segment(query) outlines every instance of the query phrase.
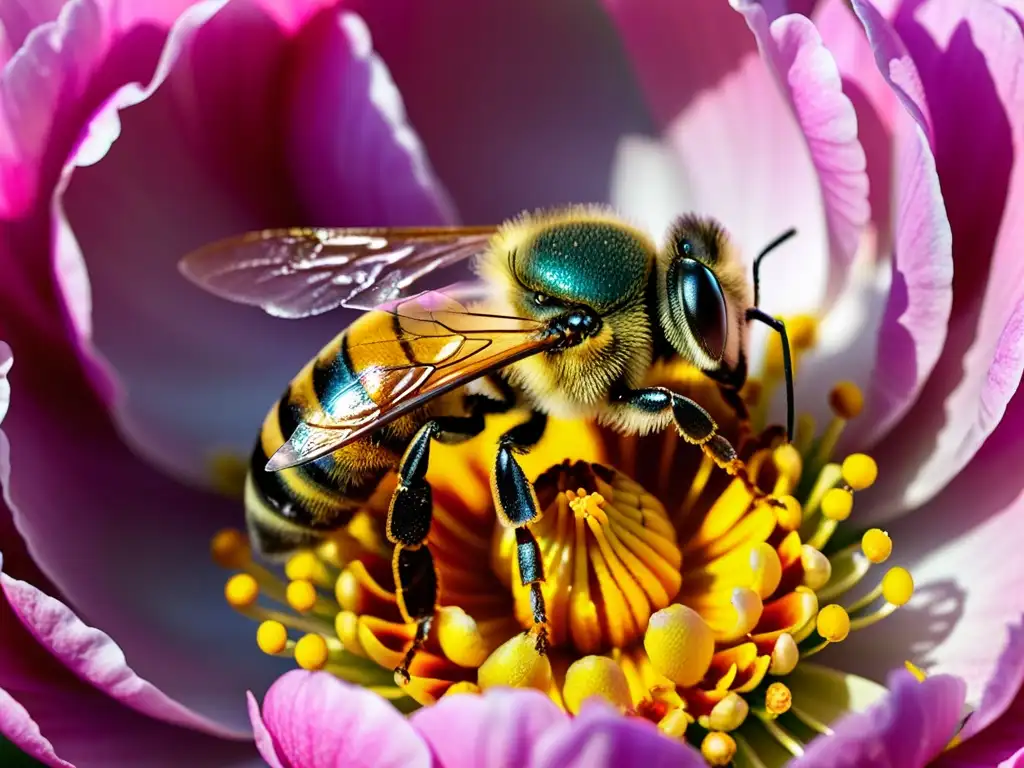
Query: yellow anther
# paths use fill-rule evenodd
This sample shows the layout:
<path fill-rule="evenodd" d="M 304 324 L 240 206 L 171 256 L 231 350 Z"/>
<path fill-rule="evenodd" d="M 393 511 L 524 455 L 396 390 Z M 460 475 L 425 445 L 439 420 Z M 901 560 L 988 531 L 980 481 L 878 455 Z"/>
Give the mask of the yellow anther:
<path fill-rule="evenodd" d="M 838 417 L 847 421 L 857 417 L 863 409 L 864 402 L 863 395 L 857 385 L 849 381 L 838 383 L 831 391 L 829 397 L 829 403 L 832 410 Z"/>
<path fill-rule="evenodd" d="M 671 710 L 661 718 L 658 724 L 658 728 L 665 734 L 673 738 L 682 739 L 685 735 L 687 729 L 692 719 L 683 709 L 676 708 Z"/>
<path fill-rule="evenodd" d="M 848 636 L 850 629 L 850 618 L 845 609 L 836 604 L 830 604 L 820 610 L 817 617 L 816 626 L 818 634 L 832 643 L 842 642 Z"/>
<path fill-rule="evenodd" d="M 242 569 L 251 562 L 251 551 L 248 539 L 242 532 L 235 529 L 226 529 L 217 533 L 211 541 L 211 556 L 215 563 L 221 567 L 229 569 Z"/>
<path fill-rule="evenodd" d="M 904 663 L 905 668 L 913 675 L 918 682 L 923 682 L 927 677 L 926 672 L 919 667 L 907 659 Z"/>
<path fill-rule="evenodd" d="M 865 454 L 857 453 L 846 457 L 842 463 L 841 468 L 843 479 L 852 490 L 859 491 L 866 489 L 873 485 L 877 478 L 878 472 L 877 464 L 873 458 Z"/>
<path fill-rule="evenodd" d="M 728 766 L 735 756 L 737 749 L 736 741 L 726 733 L 718 732 L 709 732 L 701 743 L 701 753 L 708 765 L 716 767 Z"/>
<path fill-rule="evenodd" d="M 702 679 L 710 666 L 715 647 L 715 642 L 712 630 L 698 613 L 689 607 L 678 604 L 674 604 L 656 612 L 650 619 L 644 639 L 644 647 L 653 666 L 661 674 L 681 687 L 691 687 Z"/>
<path fill-rule="evenodd" d="M 891 554 L 893 546 L 891 539 L 887 533 L 877 528 L 871 528 L 862 536 L 861 547 L 863 552 L 870 562 L 877 564 L 883 563 Z"/>
<path fill-rule="evenodd" d="M 312 610 L 316 604 L 318 595 L 315 588 L 312 583 L 304 580 L 297 580 L 289 583 L 286 589 L 286 599 L 290 607 L 299 613 L 306 613 Z"/>
<path fill-rule="evenodd" d="M 791 444 L 785 443 L 774 450 L 773 455 L 774 462 L 779 473 L 786 476 L 798 479 L 802 470 L 802 459 L 798 450 Z"/>
<path fill-rule="evenodd" d="M 882 593 L 886 601 L 897 606 L 903 606 L 911 599 L 914 589 L 914 584 L 911 574 L 903 567 L 893 567 L 884 575 L 882 582 Z"/>
<path fill-rule="evenodd" d="M 337 613 L 334 620 L 335 634 L 342 644 L 346 651 L 359 656 L 364 656 L 365 652 L 361 647 L 358 636 L 359 630 L 359 619 L 357 615 L 349 611 L 342 611 Z"/>
<path fill-rule="evenodd" d="M 786 320 L 787 335 L 794 351 L 802 352 L 812 348 L 816 344 L 818 323 L 814 317 L 807 315 L 796 315 Z"/>
<path fill-rule="evenodd" d="M 781 633 L 777 639 L 772 651 L 769 673 L 776 676 L 782 676 L 787 675 L 795 669 L 799 660 L 799 649 L 792 635 L 788 633 Z"/>
<path fill-rule="evenodd" d="M 843 488 L 831 488 L 824 495 L 821 502 L 821 510 L 823 515 L 828 519 L 840 522 L 845 520 L 850 516 L 853 506 L 853 496 L 851 492 Z"/>
<path fill-rule="evenodd" d="M 329 652 L 326 640 L 320 634 L 307 634 L 298 640 L 294 649 L 294 655 L 297 664 L 304 669 L 314 671 L 322 669 L 328 661 Z"/>
<path fill-rule="evenodd" d="M 790 495 L 783 495 L 777 499 L 782 503 L 782 507 L 776 509 L 777 521 L 778 525 L 785 531 L 793 531 L 798 529 L 802 523 L 803 517 L 802 508 L 800 502 L 794 497 Z"/>
<path fill-rule="evenodd" d="M 752 548 L 749 559 L 749 563 L 751 570 L 751 588 L 763 599 L 769 597 L 778 588 L 782 575 L 782 567 L 780 559 L 775 548 L 765 542 L 761 543 Z"/>
<path fill-rule="evenodd" d="M 821 552 L 807 543 L 801 546 L 801 562 L 804 576 L 803 581 L 804 585 L 813 590 L 819 589 L 827 584 L 831 578 L 832 568 L 831 561 Z"/>
<path fill-rule="evenodd" d="M 489 651 L 475 620 L 457 606 L 445 606 L 438 611 L 437 635 L 440 646 L 446 657 L 459 666 L 477 669 L 487 658 Z"/>
<path fill-rule="evenodd" d="M 289 580 L 302 580 L 317 583 L 324 583 L 328 581 L 327 571 L 322 561 L 312 552 L 304 551 L 293 555 L 287 562 L 285 566 L 285 574 Z"/>
<path fill-rule="evenodd" d="M 232 576 L 225 585 L 225 597 L 229 605 L 237 609 L 247 608 L 253 605 L 259 597 L 259 587 L 255 579 L 251 575 L 242 573 Z"/>
<path fill-rule="evenodd" d="M 774 682 L 767 687 L 766 694 L 765 707 L 769 713 L 777 716 L 785 713 L 790 709 L 792 702 L 792 695 L 790 690 L 787 686 L 780 682 Z"/>
<path fill-rule="evenodd" d="M 471 694 L 473 695 L 480 694 L 481 690 L 479 686 L 469 681 L 460 681 L 450 686 L 444 695 L 449 696 Z"/>
<path fill-rule="evenodd" d="M 601 517 L 603 513 L 600 506 L 605 503 L 604 497 L 599 493 L 587 493 L 585 489 L 580 488 L 574 496 L 566 495 L 570 497 L 569 505 L 577 517 L 595 516 Z"/>
<path fill-rule="evenodd" d="M 275 655 L 284 651 L 287 646 L 288 635 L 287 630 L 284 625 L 277 621 L 269 620 L 261 622 L 257 630 L 257 644 L 261 651 L 269 655 Z"/>
<path fill-rule="evenodd" d="M 609 657 L 590 655 L 576 661 L 567 669 L 563 691 L 563 701 L 571 714 L 578 714 L 584 702 L 594 696 L 599 696 L 623 711 L 631 705 L 631 697 L 627 678 L 619 665 Z"/>
<path fill-rule="evenodd" d="M 550 687 L 552 679 L 552 670 L 548 657 L 539 653 L 536 649 L 536 643 L 533 637 L 526 633 L 518 633 L 495 650 L 478 669 L 478 685 L 482 689 L 501 686 L 517 688 L 534 688 L 547 692 Z"/>
<path fill-rule="evenodd" d="M 745 699 L 735 692 L 730 692 L 722 699 L 716 703 L 707 719 L 706 729 L 720 731 L 733 731 L 743 724 L 749 712 L 749 706 Z"/>

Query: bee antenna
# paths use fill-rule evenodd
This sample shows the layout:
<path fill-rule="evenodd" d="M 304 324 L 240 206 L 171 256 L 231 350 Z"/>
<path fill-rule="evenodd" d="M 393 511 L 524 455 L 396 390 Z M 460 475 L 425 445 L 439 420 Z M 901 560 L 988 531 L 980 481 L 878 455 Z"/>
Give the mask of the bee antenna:
<path fill-rule="evenodd" d="M 770 242 L 758 255 L 755 259 L 753 265 L 753 279 L 754 299 L 753 304 L 755 308 L 759 306 L 759 277 L 761 261 L 770 253 L 783 243 L 797 234 L 796 228 L 790 228 Z"/>
<path fill-rule="evenodd" d="M 787 399 L 787 440 L 792 443 L 794 432 L 794 395 L 793 370 L 790 345 L 785 325 L 783 321 L 764 312 L 755 306 L 746 311 L 747 320 L 756 320 L 766 325 L 773 330 L 780 334 Z"/>

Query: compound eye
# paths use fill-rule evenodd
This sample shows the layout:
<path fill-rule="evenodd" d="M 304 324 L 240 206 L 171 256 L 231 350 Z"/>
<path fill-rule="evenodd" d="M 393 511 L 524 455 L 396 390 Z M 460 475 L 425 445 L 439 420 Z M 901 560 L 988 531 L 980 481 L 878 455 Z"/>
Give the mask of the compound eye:
<path fill-rule="evenodd" d="M 709 268 L 694 259 L 682 258 L 676 262 L 668 289 L 675 292 L 675 303 L 682 311 L 687 325 L 705 353 L 715 361 L 721 360 L 724 354 L 727 331 L 727 312 L 725 298 L 718 280 Z"/>

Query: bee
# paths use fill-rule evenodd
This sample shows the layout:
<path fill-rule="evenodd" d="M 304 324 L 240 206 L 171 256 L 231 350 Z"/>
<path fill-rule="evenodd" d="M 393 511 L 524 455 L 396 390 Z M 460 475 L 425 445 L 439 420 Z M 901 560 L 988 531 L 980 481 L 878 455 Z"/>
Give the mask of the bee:
<path fill-rule="evenodd" d="M 718 465 L 752 485 L 738 456 L 703 406 L 669 389 L 644 385 L 653 363 L 681 358 L 715 380 L 741 419 L 747 415 L 739 392 L 747 377 L 746 352 L 749 322 L 760 321 L 781 334 L 789 405 L 787 427 L 791 438 L 793 421 L 792 368 L 785 324 L 757 308 L 760 259 L 795 232 L 782 234 L 755 259 L 752 284 L 726 230 L 712 218 L 686 214 L 674 221 L 661 248 L 646 233 L 602 208 L 580 206 L 529 214 L 494 227 L 356 229 L 307 228 L 253 232 L 206 246 L 181 261 L 183 274 L 211 293 L 288 318 L 308 317 L 341 307 L 365 310 L 296 375 L 266 417 L 252 454 L 245 494 L 247 525 L 256 550 L 274 558 L 314 544 L 352 519 L 389 473 L 398 472 L 386 523 L 399 608 L 405 621 L 416 624 L 415 638 L 395 673 L 408 681 L 410 663 L 427 638 L 437 604 L 438 581 L 427 539 L 431 527 L 432 495 L 426 476 L 432 442 L 460 443 L 484 431 L 486 416 L 525 406 L 530 415 L 500 436 L 493 468 L 492 491 L 499 522 L 515 530 L 519 573 L 530 590 L 537 649 L 547 650 L 547 624 L 540 550 L 529 525 L 539 517 L 537 497 L 516 457 L 540 441 L 549 416 L 592 419 L 628 434 L 675 428 L 686 441 L 702 448 Z M 436 290 L 423 290 L 425 278 L 471 261 L 477 278 Z"/>

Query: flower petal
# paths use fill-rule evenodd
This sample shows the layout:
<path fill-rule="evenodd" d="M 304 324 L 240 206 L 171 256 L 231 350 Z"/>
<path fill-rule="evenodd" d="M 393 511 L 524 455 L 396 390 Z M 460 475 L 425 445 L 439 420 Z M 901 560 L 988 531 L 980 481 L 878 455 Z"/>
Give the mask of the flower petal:
<path fill-rule="evenodd" d="M 246 694 L 249 715 L 253 730 L 255 744 L 262 757 L 271 768 L 283 768 L 281 761 L 274 746 L 273 739 L 262 718 L 258 702 L 250 690 Z"/>
<path fill-rule="evenodd" d="M 703 768 L 706 764 L 698 752 L 684 742 L 666 736 L 648 721 L 631 717 L 624 717 L 615 709 L 593 700 L 585 705 L 579 716 L 566 723 L 548 731 L 536 744 L 532 768 L 609 768 L 622 765 L 671 765 L 680 768 Z"/>
<path fill-rule="evenodd" d="M 894 24 L 920 71 L 934 123 L 936 163 L 952 231 L 955 268 L 952 312 L 945 350 L 914 408 L 909 411 L 900 428 L 904 436 L 880 446 L 879 464 L 887 469 L 871 492 L 879 507 L 875 521 L 918 505 L 935 495 L 964 467 L 999 422 L 1024 370 L 1024 356 L 1020 353 L 1024 330 L 1024 270 L 1016 253 L 1024 225 L 1024 35 L 1013 16 L 996 4 L 958 0 L 922 6 L 920 14 L 899 13 Z"/>
<path fill-rule="evenodd" d="M 364 18 L 404 100 L 409 117 L 423 141 L 439 178 L 450 192 L 464 222 L 474 224 L 497 223 L 526 209 L 576 203 L 607 201 L 615 148 L 622 134 L 651 132 L 651 119 L 631 73 L 627 58 L 610 22 L 596 2 L 563 4 L 554 9 L 546 0 L 444 0 L 352 0 L 345 7 Z"/>
<path fill-rule="evenodd" d="M 563 723 L 568 718 L 544 693 L 531 690 L 494 689 L 482 695 L 456 695 L 445 697 L 436 705 L 419 710 L 411 716 L 411 722 L 428 744 L 439 768 L 468 768 L 485 765 L 489 768 L 514 768 L 529 765 L 534 746 L 546 731 Z M 458 738 L 452 738 L 451 723 L 458 723 Z"/>
<path fill-rule="evenodd" d="M 66 761 L 59 757 L 54 750 L 52 743 L 43 736 L 38 725 L 25 708 L 18 703 L 6 690 L 0 687 L 0 733 L 21 751 L 30 757 L 41 762 L 45 765 L 60 768 L 74 768 L 73 764 Z"/>
<path fill-rule="evenodd" d="M 262 721 L 272 740 L 274 755 L 285 768 L 333 768 L 340 766 L 386 768 L 427 768 L 430 764 L 429 750 L 406 719 L 384 699 L 366 689 L 340 681 L 331 674 L 292 670 L 277 680 L 267 692 L 263 705 Z"/>
<path fill-rule="evenodd" d="M 10 372 L 13 362 L 13 358 L 10 347 L 5 343 L 0 340 L 0 424 L 2 424 L 3 419 L 7 412 L 10 400 L 10 384 L 6 375 Z"/>
<path fill-rule="evenodd" d="M 964 687 L 962 682 L 948 675 L 932 677 L 920 683 L 907 672 L 901 671 L 889 676 L 888 685 L 891 692 L 887 697 L 864 712 L 849 715 L 835 724 L 833 735 L 813 740 L 802 756 L 790 763 L 795 768 L 855 766 L 865 768 L 892 766 L 903 768 L 921 768 L 939 754 L 953 736 L 959 723 Z"/>
<path fill-rule="evenodd" d="M 0 64 L 5 66 L 14 52 L 24 44 L 26 38 L 34 28 L 56 19 L 66 0 L 10 0 L 0 4 L 0 29 L 2 33 L 4 48 Z"/>

